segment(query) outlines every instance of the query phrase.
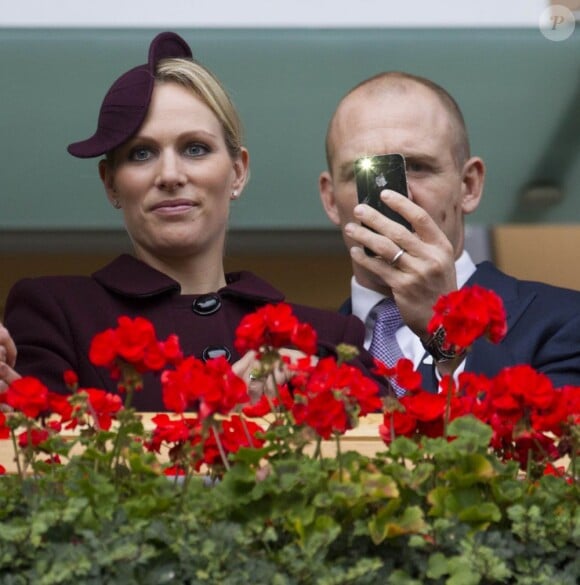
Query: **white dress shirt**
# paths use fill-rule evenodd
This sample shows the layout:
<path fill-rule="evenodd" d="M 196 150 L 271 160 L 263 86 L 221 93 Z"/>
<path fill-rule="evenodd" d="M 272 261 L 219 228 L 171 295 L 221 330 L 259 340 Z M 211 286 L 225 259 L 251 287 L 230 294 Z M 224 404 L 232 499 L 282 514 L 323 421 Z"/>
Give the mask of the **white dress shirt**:
<path fill-rule="evenodd" d="M 368 349 L 371 343 L 375 321 L 373 307 L 385 297 L 385 295 L 369 289 L 359 284 L 353 275 L 351 282 L 352 313 L 365 323 L 365 339 L 364 346 Z M 434 360 L 425 350 L 419 337 L 415 335 L 409 327 L 403 326 L 396 332 L 396 338 L 404 356 L 412 361 L 416 370 L 421 362 L 432 364 Z M 468 253 L 465 249 L 455 264 L 458 288 L 463 286 L 475 271 L 476 267 Z M 455 370 L 455 375 L 459 374 L 464 368 L 464 362 Z M 438 378 L 440 374 L 436 371 Z"/>

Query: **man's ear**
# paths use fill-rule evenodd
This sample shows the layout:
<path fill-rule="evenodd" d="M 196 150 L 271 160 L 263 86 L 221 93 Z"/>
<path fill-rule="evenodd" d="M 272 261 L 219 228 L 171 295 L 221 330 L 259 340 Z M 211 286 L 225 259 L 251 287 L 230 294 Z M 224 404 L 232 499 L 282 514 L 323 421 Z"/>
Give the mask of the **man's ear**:
<path fill-rule="evenodd" d="M 479 205 L 483 192 L 485 176 L 485 165 L 482 159 L 478 157 L 472 157 L 464 163 L 462 174 L 462 210 L 464 214 L 469 214 L 475 211 Z"/>
<path fill-rule="evenodd" d="M 334 186 L 332 177 L 328 171 L 323 171 L 319 177 L 319 191 L 322 204 L 326 213 L 329 218 L 335 225 L 339 226 L 341 225 L 339 212 L 338 212 L 334 190 Z"/>
<path fill-rule="evenodd" d="M 99 161 L 98 166 L 99 175 L 105 189 L 107 197 L 112 205 L 117 208 L 119 207 L 119 202 L 118 197 L 115 191 L 113 177 L 113 171 L 111 165 L 105 160 L 103 159 Z"/>

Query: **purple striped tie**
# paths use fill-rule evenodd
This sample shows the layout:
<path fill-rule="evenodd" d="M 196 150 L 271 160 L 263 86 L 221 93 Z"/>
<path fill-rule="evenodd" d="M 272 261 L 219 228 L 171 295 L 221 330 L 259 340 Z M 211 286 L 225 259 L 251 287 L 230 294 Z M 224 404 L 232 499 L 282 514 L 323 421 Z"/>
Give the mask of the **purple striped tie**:
<path fill-rule="evenodd" d="M 400 347 L 395 336 L 396 332 L 403 324 L 400 313 L 394 299 L 390 298 L 386 298 L 376 305 L 373 310 L 376 316 L 372 340 L 369 351 L 374 357 L 380 360 L 389 367 L 394 367 L 398 360 L 404 357 Z M 405 390 L 399 386 L 391 379 L 391 383 L 397 395 L 401 396 L 405 394 Z"/>

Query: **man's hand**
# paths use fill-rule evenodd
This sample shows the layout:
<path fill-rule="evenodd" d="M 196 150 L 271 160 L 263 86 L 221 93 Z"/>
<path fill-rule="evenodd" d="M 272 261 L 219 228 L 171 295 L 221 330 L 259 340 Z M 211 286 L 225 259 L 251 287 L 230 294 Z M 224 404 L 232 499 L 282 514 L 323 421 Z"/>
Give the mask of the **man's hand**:
<path fill-rule="evenodd" d="M 351 258 L 362 267 L 376 276 L 392 293 L 405 323 L 421 338 L 427 338 L 427 325 L 432 316 L 432 307 L 440 296 L 457 289 L 454 250 L 449 240 L 426 211 L 407 198 L 393 191 L 382 191 L 381 197 L 386 204 L 407 219 L 413 227 L 414 233 L 387 218 L 367 205 L 362 204 L 355 207 L 355 217 L 365 225 L 349 223 L 345 228 L 347 235 L 361 245 L 351 248 Z M 373 258 L 366 255 L 362 246 L 370 248 L 377 256 Z"/>

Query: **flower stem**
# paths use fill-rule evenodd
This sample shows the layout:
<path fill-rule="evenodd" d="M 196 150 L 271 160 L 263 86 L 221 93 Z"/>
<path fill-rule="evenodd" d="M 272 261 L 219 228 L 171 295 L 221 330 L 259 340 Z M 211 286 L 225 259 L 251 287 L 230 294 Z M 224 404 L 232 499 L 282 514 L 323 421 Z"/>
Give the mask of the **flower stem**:
<path fill-rule="evenodd" d="M 449 375 L 448 379 L 446 401 L 444 417 L 444 438 L 448 438 L 448 429 L 451 413 L 451 403 L 453 388 L 453 379 L 452 375 Z"/>
<path fill-rule="evenodd" d="M 342 484 L 343 481 L 344 472 L 341 448 L 340 434 L 336 433 L 337 458 L 339 465 L 339 479 Z"/>
<path fill-rule="evenodd" d="M 122 421 L 116 434 L 115 441 L 112 453 L 110 469 L 114 470 L 118 466 L 121 457 L 122 441 L 124 440 L 125 430 L 125 423 Z M 127 388 L 126 397 L 124 407 L 125 411 L 129 408 L 131 403 L 134 389 L 133 385 L 129 384 Z"/>
<path fill-rule="evenodd" d="M 219 439 L 219 434 L 215 426 L 214 420 L 211 424 L 211 429 L 214 435 L 216 442 L 221 458 L 226 470 L 230 470 L 230 466 L 224 449 L 220 437 Z"/>
<path fill-rule="evenodd" d="M 192 475 L 191 465 L 187 464 L 185 466 L 186 471 L 183 482 L 182 487 L 180 498 L 180 505 L 179 507 L 182 512 L 185 506 L 185 499 L 188 491 L 188 487 L 190 483 Z M 176 476 L 176 482 L 177 480 L 177 474 Z"/>
<path fill-rule="evenodd" d="M 241 415 L 240 419 L 242 423 L 242 427 L 247 440 L 248 440 L 248 445 L 250 448 L 254 448 L 254 445 L 253 440 L 248 428 L 247 423 L 244 417 L 242 416 Z"/>
<path fill-rule="evenodd" d="M 14 459 L 17 467 L 17 471 L 21 481 L 24 481 L 23 471 L 21 466 L 18 448 L 16 439 L 16 435 L 14 429 L 11 429 L 10 433 L 11 435 L 14 451 L 15 458 Z"/>
<path fill-rule="evenodd" d="M 321 459 L 321 442 L 322 440 L 320 436 L 317 439 L 316 444 L 315 451 L 313 455 L 313 459 Z"/>

